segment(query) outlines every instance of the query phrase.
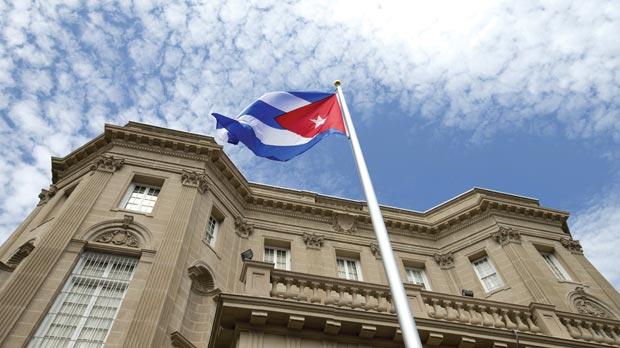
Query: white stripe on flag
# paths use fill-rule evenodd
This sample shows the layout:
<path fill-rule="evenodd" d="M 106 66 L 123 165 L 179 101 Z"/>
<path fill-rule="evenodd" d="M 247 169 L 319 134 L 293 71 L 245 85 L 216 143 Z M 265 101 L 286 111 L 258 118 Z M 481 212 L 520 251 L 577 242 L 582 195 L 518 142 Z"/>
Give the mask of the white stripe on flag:
<path fill-rule="evenodd" d="M 263 144 L 275 146 L 292 146 L 305 144 L 313 139 L 304 137 L 303 137 L 293 132 L 283 129 L 274 128 L 266 124 L 250 115 L 242 115 L 237 120 L 241 123 L 248 125 L 253 129 L 256 136 Z"/>
<path fill-rule="evenodd" d="M 306 100 L 298 97 L 286 92 L 272 92 L 265 94 L 258 99 L 276 108 L 285 112 L 288 112 L 304 106 L 311 103 Z"/>

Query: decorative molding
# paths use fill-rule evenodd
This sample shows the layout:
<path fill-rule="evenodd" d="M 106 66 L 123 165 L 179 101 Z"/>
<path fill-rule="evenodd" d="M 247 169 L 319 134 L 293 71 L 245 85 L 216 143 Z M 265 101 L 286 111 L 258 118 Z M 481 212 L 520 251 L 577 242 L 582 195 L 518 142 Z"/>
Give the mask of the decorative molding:
<path fill-rule="evenodd" d="M 6 263 L 0 262 L 0 269 L 11 272 L 33 251 L 35 247 L 34 244 L 34 238 L 25 243 L 20 246 L 11 256 Z"/>
<path fill-rule="evenodd" d="M 170 334 L 171 343 L 173 347 L 184 348 L 196 348 L 196 346 L 192 343 L 178 331 L 175 331 Z"/>
<path fill-rule="evenodd" d="M 455 266 L 454 261 L 454 255 L 451 253 L 442 254 L 436 253 L 435 255 L 434 253 L 434 258 L 435 262 L 439 265 L 441 269 L 445 270 L 453 268 Z"/>
<path fill-rule="evenodd" d="M 124 159 L 118 159 L 113 156 L 101 155 L 91 164 L 90 169 L 91 171 L 100 170 L 98 171 L 110 172 L 112 173 L 120 169 L 124 165 L 125 161 Z"/>
<path fill-rule="evenodd" d="M 306 233 L 304 232 L 302 236 L 304 242 L 309 249 L 320 249 L 323 245 L 325 236 L 314 233 L 310 234 L 311 233 Z"/>
<path fill-rule="evenodd" d="M 502 226 L 500 226 L 498 231 L 491 233 L 491 238 L 495 240 L 500 245 L 504 246 L 510 243 L 514 243 L 521 244 L 521 233 L 513 228 L 509 228 Z"/>
<path fill-rule="evenodd" d="M 579 286 L 575 288 L 575 290 L 571 296 L 572 304 L 577 312 L 581 314 L 607 319 L 615 319 L 615 316 L 608 310 L 591 296 L 592 295 L 587 294 L 584 288 Z"/>
<path fill-rule="evenodd" d="M 52 184 L 53 185 L 50 185 L 48 189 L 42 189 L 40 195 L 39 193 L 38 197 L 40 200 L 37 205 L 39 206 L 47 203 L 56 194 L 58 190 L 56 185 Z"/>
<path fill-rule="evenodd" d="M 200 264 L 196 264 L 188 268 L 188 274 L 192 281 L 191 289 L 195 292 L 201 295 L 210 295 L 215 293 L 215 284 L 214 279 L 211 273 L 205 265 Z"/>
<path fill-rule="evenodd" d="M 248 238 L 253 232 L 254 226 L 245 221 L 246 220 L 239 216 L 235 218 L 235 231 L 240 237 L 244 238 Z"/>
<path fill-rule="evenodd" d="M 374 243 L 370 243 L 369 247 L 371 252 L 376 259 L 380 259 L 381 258 L 381 254 L 379 249 L 378 244 Z"/>
<path fill-rule="evenodd" d="M 139 243 L 137 238 L 135 234 L 125 229 L 120 229 L 118 230 L 108 231 L 99 236 L 95 241 L 101 243 L 110 243 L 116 245 L 124 245 L 133 248 L 139 248 Z"/>
<path fill-rule="evenodd" d="M 199 192 L 203 194 L 209 191 L 209 186 L 207 176 L 204 172 L 197 172 L 193 171 L 183 170 L 181 177 L 182 184 L 186 186 L 195 187 L 197 188 Z"/>
<path fill-rule="evenodd" d="M 334 214 L 332 220 L 332 224 L 334 231 L 341 233 L 353 234 L 357 232 L 357 227 L 356 216 L 349 214 Z"/>
<path fill-rule="evenodd" d="M 571 238 L 563 238 L 559 240 L 563 247 L 564 247 L 572 253 L 577 254 L 583 254 L 583 250 L 578 240 L 574 240 Z"/>

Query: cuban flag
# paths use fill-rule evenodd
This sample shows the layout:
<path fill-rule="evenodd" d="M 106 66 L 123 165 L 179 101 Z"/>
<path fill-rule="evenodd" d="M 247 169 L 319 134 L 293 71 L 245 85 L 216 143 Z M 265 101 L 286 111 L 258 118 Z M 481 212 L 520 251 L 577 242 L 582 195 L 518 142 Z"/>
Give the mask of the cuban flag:
<path fill-rule="evenodd" d="M 308 92 L 288 92 L 278 91 L 265 94 L 245 108 L 236 119 L 231 118 L 215 113 L 211 114 L 218 120 L 216 128 L 219 138 L 235 145 L 240 141 L 244 144 L 258 156 L 280 161 L 287 161 L 308 150 L 326 136 L 330 134 L 341 134 L 346 135 L 345 127 L 339 104 L 335 93 Z"/>

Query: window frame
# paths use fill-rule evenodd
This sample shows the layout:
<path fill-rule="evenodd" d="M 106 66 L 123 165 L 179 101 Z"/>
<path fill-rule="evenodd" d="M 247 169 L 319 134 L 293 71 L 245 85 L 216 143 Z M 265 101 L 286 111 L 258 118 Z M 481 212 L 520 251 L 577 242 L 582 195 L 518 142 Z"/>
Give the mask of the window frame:
<path fill-rule="evenodd" d="M 555 252 L 539 251 L 548 268 L 558 281 L 568 281 L 568 282 L 572 281 L 572 278 L 555 255 Z M 555 271 L 553 267 L 556 267 Z"/>
<path fill-rule="evenodd" d="M 414 282 L 413 279 L 412 275 L 413 271 L 419 271 L 421 275 L 423 283 L 422 285 L 424 290 L 431 291 L 432 291 L 432 288 L 426 274 L 425 268 L 421 267 L 407 266 L 405 267 L 405 271 L 407 278 L 407 279 L 410 284 L 414 284 L 421 285 Z"/>
<path fill-rule="evenodd" d="M 146 215 L 152 214 L 155 209 L 158 200 L 162 190 L 162 186 L 157 186 L 145 184 L 139 183 L 141 182 L 132 181 L 128 187 L 119 207 L 119 208 L 130 212 L 134 212 L 140 214 L 148 214 Z M 144 211 L 127 208 L 129 201 L 134 190 L 136 186 L 144 187 L 148 190 L 149 189 L 155 189 L 159 191 L 154 202 L 153 206 L 150 211 L 146 212 Z M 139 206 L 143 208 L 144 196 L 141 201 Z"/>
<path fill-rule="evenodd" d="M 266 257 L 267 253 L 266 250 L 269 249 L 274 251 L 274 262 L 270 262 L 274 264 L 274 268 L 277 269 L 282 270 L 291 271 L 291 252 L 289 248 L 277 247 L 266 245 L 265 245 L 263 249 L 263 262 L 268 262 L 270 261 L 266 261 Z M 277 257 L 277 251 L 284 251 L 286 254 L 286 261 L 285 259 L 286 269 L 278 268 Z"/>
<path fill-rule="evenodd" d="M 212 247 L 214 246 L 218 236 L 220 227 L 222 221 L 212 214 L 211 214 L 208 219 L 207 221 L 207 225 L 205 229 L 203 240 L 205 240 L 206 244 Z M 212 234 L 210 235 L 208 233 L 210 225 L 211 220 L 215 221 L 215 223 Z M 210 240 L 208 237 L 210 236 Z"/>
<path fill-rule="evenodd" d="M 359 259 L 350 257 L 336 256 L 336 265 L 337 277 L 341 279 L 343 279 L 355 281 L 363 281 L 363 276 L 362 272 L 361 263 Z M 358 277 L 358 279 L 353 279 L 349 278 L 349 273 L 346 261 L 353 261 L 355 264 Z M 345 264 L 345 278 L 340 277 L 339 275 L 339 271 L 338 260 L 343 260 Z"/>
<path fill-rule="evenodd" d="M 118 299 L 118 304 L 112 317 L 108 318 L 111 322 L 101 342 L 91 342 L 104 347 L 111 332 L 139 264 L 139 257 L 134 256 L 95 251 L 86 251 L 80 257 L 79 261 L 72 270 L 69 277 L 64 282 L 61 292 L 54 297 L 52 305 L 37 328 L 34 335 L 30 337 L 28 347 L 38 347 L 47 338 L 54 338 L 48 334 L 57 317 L 70 295 L 80 294 L 77 292 L 72 292 L 74 285 L 83 280 L 87 280 L 86 286 L 96 286 L 92 293 L 86 295 L 91 297 L 87 300 L 85 309 L 77 321 L 66 346 L 71 348 L 79 343 L 80 336 L 90 318 L 96 318 L 96 314 L 93 315 L 93 310 L 101 296 L 101 292 L 111 285 L 123 287 L 122 294 Z M 115 262 L 122 262 L 122 266 L 132 265 L 133 267 L 127 279 L 117 279 L 108 277 L 114 268 Z M 103 259 L 107 264 L 101 275 L 82 274 L 88 261 L 100 263 Z"/>
<path fill-rule="evenodd" d="M 471 260 L 471 264 L 480 282 L 485 293 L 488 294 L 498 290 L 504 288 L 506 284 L 488 255 L 484 255 L 473 260 Z M 498 279 L 500 284 L 496 287 L 492 289 L 488 289 L 486 283 L 482 280 L 493 275 L 482 276 L 475 263 L 482 261 L 481 260 L 485 259 L 488 264 L 494 272 L 493 273 Z"/>

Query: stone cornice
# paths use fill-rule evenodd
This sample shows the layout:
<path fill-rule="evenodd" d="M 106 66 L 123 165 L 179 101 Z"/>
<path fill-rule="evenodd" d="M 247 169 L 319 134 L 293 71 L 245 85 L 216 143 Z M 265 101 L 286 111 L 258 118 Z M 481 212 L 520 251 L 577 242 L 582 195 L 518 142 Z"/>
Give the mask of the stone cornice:
<path fill-rule="evenodd" d="M 244 209 L 260 211 L 278 215 L 332 223 L 337 216 L 354 216 L 353 225 L 356 229 L 371 230 L 371 221 L 364 202 L 248 182 L 211 137 L 131 122 L 124 126 L 106 125 L 104 133 L 63 158 L 53 158 L 52 163 L 53 182 L 56 182 L 92 162 L 105 147 L 116 146 L 128 147 L 170 156 L 194 159 L 200 162 L 206 162 L 217 178 L 228 185 Z M 424 212 L 419 212 L 385 206 L 381 208 L 384 215 L 386 225 L 390 233 L 435 240 L 471 224 L 472 220 L 479 220 L 484 213 L 507 215 L 561 224 L 567 233 L 566 221 L 569 213 L 541 207 L 536 199 L 508 194 L 479 188 L 475 188 L 466 192 Z"/>

